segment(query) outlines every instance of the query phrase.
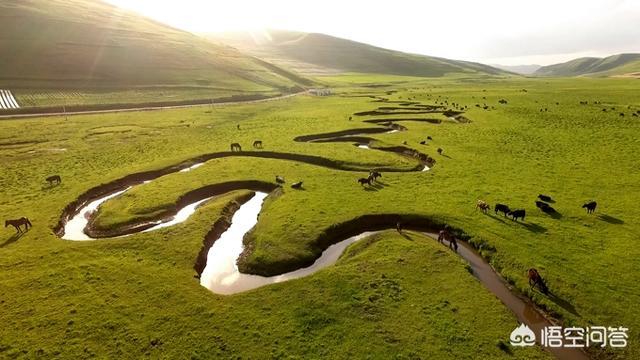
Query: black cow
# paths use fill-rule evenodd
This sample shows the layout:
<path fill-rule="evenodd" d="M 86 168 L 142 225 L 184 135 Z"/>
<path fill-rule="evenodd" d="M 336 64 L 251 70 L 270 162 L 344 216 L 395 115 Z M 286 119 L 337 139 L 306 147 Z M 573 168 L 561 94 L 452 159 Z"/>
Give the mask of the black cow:
<path fill-rule="evenodd" d="M 513 220 L 517 221 L 518 219 L 519 218 L 523 220 L 524 221 L 526 213 L 527 212 L 523 209 L 518 209 L 520 210 L 516 210 L 510 211 L 507 215 L 511 217 L 512 217 Z"/>
<path fill-rule="evenodd" d="M 587 213 L 589 213 L 589 214 L 594 212 L 597 206 L 597 202 L 596 201 L 592 201 L 587 203 L 586 203 L 581 207 L 587 209 Z"/>
<path fill-rule="evenodd" d="M 496 215 L 499 213 L 497 212 L 502 212 L 504 216 L 508 216 L 506 215 L 511 211 L 508 205 L 500 204 L 499 203 L 495 205 L 494 210 Z"/>
<path fill-rule="evenodd" d="M 552 200 L 552 198 L 551 197 L 547 195 L 539 194 L 538 197 L 540 200 L 547 202 L 551 202 Z"/>

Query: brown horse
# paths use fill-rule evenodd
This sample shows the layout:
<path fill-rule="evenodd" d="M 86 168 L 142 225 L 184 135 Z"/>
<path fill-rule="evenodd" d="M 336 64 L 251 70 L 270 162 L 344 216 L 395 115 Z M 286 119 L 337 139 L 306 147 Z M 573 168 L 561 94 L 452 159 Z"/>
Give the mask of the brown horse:
<path fill-rule="evenodd" d="M 443 243 L 446 239 L 449 243 L 449 248 L 454 250 L 457 251 L 458 247 L 457 241 L 454 235 L 449 231 L 449 227 L 447 225 L 444 229 L 439 232 L 438 238 L 438 242 Z"/>
<path fill-rule="evenodd" d="M 480 209 L 483 213 L 487 214 L 488 211 L 491 210 L 491 206 L 489 204 L 482 200 L 477 200 L 476 209 Z"/>
<path fill-rule="evenodd" d="M 263 144 L 261 140 L 257 140 L 253 142 L 253 147 L 257 149 L 261 149 L 263 148 Z"/>
<path fill-rule="evenodd" d="M 548 287 L 539 273 L 535 268 L 530 268 L 527 272 L 529 284 L 532 289 L 537 285 L 540 290 L 544 295 L 548 294 Z"/>
<path fill-rule="evenodd" d="M 10 225 L 15 227 L 18 233 L 22 233 L 24 231 L 19 227 L 23 225 L 26 227 L 25 228 L 24 232 L 28 231 L 31 226 L 32 228 L 32 224 L 27 217 L 22 217 L 22 218 L 13 220 L 6 220 L 5 223 L 5 228 L 9 226 Z"/>
<path fill-rule="evenodd" d="M 238 152 L 242 151 L 241 145 L 238 143 L 232 143 L 230 146 L 232 152 L 238 151 Z"/>

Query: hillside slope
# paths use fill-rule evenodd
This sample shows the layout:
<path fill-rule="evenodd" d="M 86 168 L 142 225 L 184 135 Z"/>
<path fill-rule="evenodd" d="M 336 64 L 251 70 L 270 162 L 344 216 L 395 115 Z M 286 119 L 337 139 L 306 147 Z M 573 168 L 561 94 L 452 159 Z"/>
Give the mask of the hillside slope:
<path fill-rule="evenodd" d="M 589 57 L 576 59 L 563 63 L 546 66 L 542 67 L 535 72 L 534 75 L 541 76 L 617 76 L 640 72 L 640 54 L 630 54 L 619 54 L 603 58 Z"/>
<path fill-rule="evenodd" d="M 355 72 L 430 77 L 437 77 L 452 73 L 503 75 L 510 73 L 482 64 L 407 53 L 385 49 L 362 43 L 317 33 L 309 33 L 275 30 L 270 30 L 260 34 L 239 33 L 210 34 L 206 36 L 215 41 L 225 43 L 274 63 L 290 68 L 303 73 L 312 74 L 338 72 Z"/>
<path fill-rule="evenodd" d="M 259 91 L 290 88 L 303 79 L 281 69 L 274 71 L 274 67 L 227 46 L 216 45 L 193 34 L 173 28 L 97 0 L 5 0 L 0 3 L 0 85 L 7 87 L 38 87 L 61 88 L 151 86 L 203 86 L 239 90 Z"/>

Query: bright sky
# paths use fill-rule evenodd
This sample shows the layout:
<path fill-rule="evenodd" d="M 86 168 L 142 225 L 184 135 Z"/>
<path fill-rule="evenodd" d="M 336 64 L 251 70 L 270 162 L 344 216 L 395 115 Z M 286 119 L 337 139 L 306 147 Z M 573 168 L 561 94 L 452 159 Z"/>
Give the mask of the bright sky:
<path fill-rule="evenodd" d="M 265 28 L 324 33 L 396 50 L 457 59 L 508 65 L 535 64 L 545 65 L 583 56 L 605 56 L 623 52 L 640 52 L 640 0 L 538 0 L 534 1 L 504 0 L 396 0 L 392 1 L 302 0 L 106 0 L 120 7 L 132 10 L 175 27 L 198 33 L 264 29 Z"/>

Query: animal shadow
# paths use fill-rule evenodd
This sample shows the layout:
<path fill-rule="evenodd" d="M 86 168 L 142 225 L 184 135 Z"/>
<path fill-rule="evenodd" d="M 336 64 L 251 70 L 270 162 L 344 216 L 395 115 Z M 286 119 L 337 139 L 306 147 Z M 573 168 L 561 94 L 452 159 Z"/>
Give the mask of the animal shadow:
<path fill-rule="evenodd" d="M 597 215 L 597 217 L 598 219 L 611 224 L 618 224 L 616 225 L 624 224 L 624 221 L 620 219 L 609 215 L 604 214 L 601 214 Z"/>
<path fill-rule="evenodd" d="M 522 222 L 515 222 L 518 224 L 522 226 L 529 231 L 530 231 L 534 233 L 543 233 L 547 232 L 547 228 L 540 225 L 534 223 Z"/>
<path fill-rule="evenodd" d="M 580 316 L 579 314 L 573 305 L 567 301 L 563 299 L 552 293 L 549 293 L 548 298 L 553 302 L 564 309 L 565 310 L 576 316 Z"/>
<path fill-rule="evenodd" d="M 16 233 L 13 235 L 4 242 L 5 243 L 0 244 L 0 248 L 3 248 L 9 245 L 18 241 L 25 233 Z"/>
<path fill-rule="evenodd" d="M 380 191 L 378 190 L 382 187 L 376 187 L 372 185 L 370 186 L 363 187 L 364 191 Z"/>

